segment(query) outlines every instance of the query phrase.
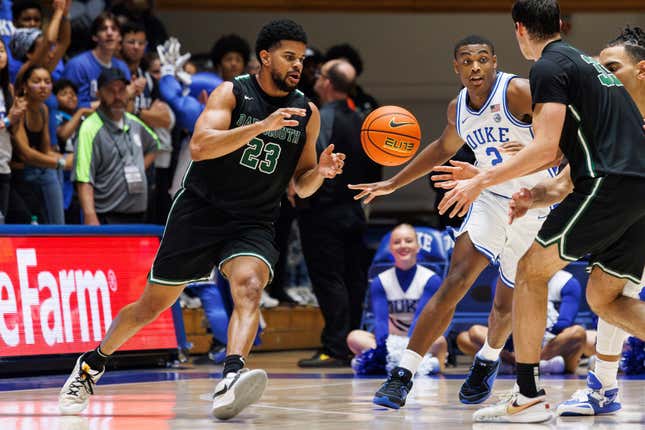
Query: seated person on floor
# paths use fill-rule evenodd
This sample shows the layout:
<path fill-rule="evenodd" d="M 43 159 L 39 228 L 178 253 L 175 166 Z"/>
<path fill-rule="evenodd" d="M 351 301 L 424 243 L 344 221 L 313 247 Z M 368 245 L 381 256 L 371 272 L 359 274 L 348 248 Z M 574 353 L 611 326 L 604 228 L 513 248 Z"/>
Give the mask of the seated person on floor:
<path fill-rule="evenodd" d="M 362 330 L 355 330 L 349 333 L 347 339 L 348 347 L 356 356 L 352 361 L 352 367 L 356 374 L 374 374 L 385 373 L 386 367 L 395 367 L 408 341 L 407 337 L 413 328 L 420 312 L 426 303 L 438 289 L 442 279 L 432 270 L 417 264 L 417 256 L 420 246 L 414 226 L 400 223 L 392 232 L 388 248 L 394 258 L 394 266 L 376 276 L 371 282 L 370 291 L 375 323 L 373 333 Z M 424 359 L 426 373 L 436 373 L 443 370 L 447 351 L 447 344 L 444 337 L 440 337 L 431 347 L 430 352 Z"/>
<path fill-rule="evenodd" d="M 582 289 L 579 283 L 569 272 L 561 270 L 552 277 L 548 285 L 548 299 L 547 328 L 544 336 L 540 364 L 540 373 L 574 373 L 578 365 L 587 340 L 585 330 L 582 326 L 573 324 L 579 308 Z M 457 344 L 461 352 L 468 355 L 473 355 L 480 350 L 486 338 L 488 328 L 481 325 L 474 325 L 468 330 L 460 333 L 457 338 Z M 512 336 L 507 342 L 500 356 L 502 360 L 502 366 L 499 373 L 511 373 L 515 364 Z"/>

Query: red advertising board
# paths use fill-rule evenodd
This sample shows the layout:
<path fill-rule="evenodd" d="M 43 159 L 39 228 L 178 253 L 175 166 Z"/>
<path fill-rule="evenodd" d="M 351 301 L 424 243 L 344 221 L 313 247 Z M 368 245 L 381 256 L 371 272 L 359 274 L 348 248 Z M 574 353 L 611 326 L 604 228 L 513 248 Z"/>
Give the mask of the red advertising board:
<path fill-rule="evenodd" d="M 0 357 L 71 353 L 82 352 L 97 346 L 121 308 L 139 297 L 146 283 L 146 277 L 159 244 L 159 238 L 152 236 L 0 237 Z M 176 348 L 177 344 L 171 312 L 167 310 L 154 322 L 143 329 L 119 350 L 143 350 Z"/>

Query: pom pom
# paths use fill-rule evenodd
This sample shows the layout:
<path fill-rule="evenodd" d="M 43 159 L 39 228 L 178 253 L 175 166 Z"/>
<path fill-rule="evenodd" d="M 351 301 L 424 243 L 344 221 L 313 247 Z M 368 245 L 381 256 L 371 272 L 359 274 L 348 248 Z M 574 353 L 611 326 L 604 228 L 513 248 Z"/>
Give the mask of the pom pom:
<path fill-rule="evenodd" d="M 625 374 L 645 374 L 645 342 L 642 340 L 635 337 L 629 337 L 627 341 L 627 345 L 623 352 L 620 366 Z"/>
<path fill-rule="evenodd" d="M 407 346 L 409 341 L 409 338 L 403 336 L 393 335 L 389 335 L 386 340 L 387 354 L 387 360 L 386 369 L 388 373 L 395 367 L 398 365 Z"/>
<path fill-rule="evenodd" d="M 395 367 L 398 365 L 409 342 L 409 338 L 396 335 L 389 335 L 386 341 L 387 351 L 387 360 L 386 369 L 388 373 Z M 426 375 L 435 374 L 440 371 L 439 360 L 429 353 L 424 356 L 417 370 L 416 374 Z"/>
<path fill-rule="evenodd" d="M 440 372 L 440 365 L 439 360 L 435 357 L 429 353 L 424 356 L 422 361 L 417 371 L 418 374 L 427 375 L 431 375 L 436 374 Z"/>

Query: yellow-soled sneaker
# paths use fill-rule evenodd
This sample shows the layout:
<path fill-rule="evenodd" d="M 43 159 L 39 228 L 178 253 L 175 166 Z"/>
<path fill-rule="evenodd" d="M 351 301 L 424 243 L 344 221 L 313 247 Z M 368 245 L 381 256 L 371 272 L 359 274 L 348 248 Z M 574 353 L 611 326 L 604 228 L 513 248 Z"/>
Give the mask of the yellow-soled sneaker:
<path fill-rule="evenodd" d="M 102 376 L 105 369 L 99 371 L 91 368 L 86 362 L 82 361 L 83 354 L 77 360 L 74 368 L 71 374 L 66 381 L 59 394 L 59 409 L 63 415 L 76 415 L 81 413 L 88 405 L 90 395 L 94 394 L 94 386 Z"/>

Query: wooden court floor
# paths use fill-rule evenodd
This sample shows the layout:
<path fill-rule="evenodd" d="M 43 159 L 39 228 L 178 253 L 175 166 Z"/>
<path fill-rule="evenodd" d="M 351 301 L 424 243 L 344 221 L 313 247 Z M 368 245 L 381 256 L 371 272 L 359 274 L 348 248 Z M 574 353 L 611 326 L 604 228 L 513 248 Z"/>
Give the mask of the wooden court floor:
<path fill-rule="evenodd" d="M 471 415 L 478 408 L 461 405 L 456 397 L 463 378 L 463 369 L 443 377 L 417 378 L 406 408 L 394 412 L 371 404 L 372 395 L 383 379 L 355 379 L 349 370 L 302 371 L 295 366 L 297 359 L 307 356 L 311 352 L 285 352 L 281 353 L 257 353 L 250 358 L 250 367 L 267 369 L 270 377 L 269 385 L 261 400 L 230 421 L 222 422 L 209 418 L 210 396 L 221 370 L 219 366 L 195 365 L 180 369 L 164 369 L 111 372 L 101 381 L 87 411 L 80 417 L 60 417 L 57 408 L 57 392 L 66 375 L 0 381 L 0 430 L 157 430 L 184 429 L 189 430 L 216 429 L 303 429 L 307 430 L 408 429 L 547 429 L 613 429 L 626 430 L 645 429 L 645 380 L 620 380 L 624 409 L 614 416 L 559 419 L 545 425 L 472 424 Z M 550 378 L 544 380 L 552 405 L 564 400 L 575 390 L 584 387 L 584 380 L 576 377 Z M 505 377 L 496 383 L 496 390 L 500 392 L 511 389 L 514 380 Z"/>

